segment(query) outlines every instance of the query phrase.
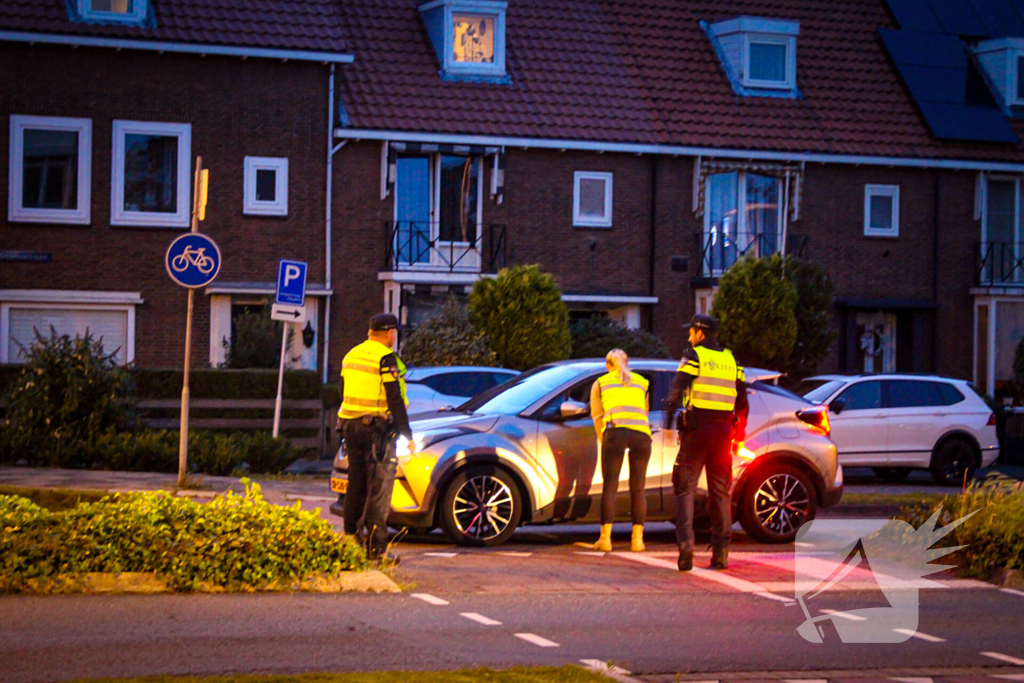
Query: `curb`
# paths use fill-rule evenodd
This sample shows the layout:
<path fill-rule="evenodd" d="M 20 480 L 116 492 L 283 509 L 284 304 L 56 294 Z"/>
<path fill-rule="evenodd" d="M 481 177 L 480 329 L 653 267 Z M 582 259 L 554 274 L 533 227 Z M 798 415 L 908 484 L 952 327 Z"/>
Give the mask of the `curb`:
<path fill-rule="evenodd" d="M 34 594 L 163 594 L 176 593 L 164 579 L 151 572 L 94 573 L 75 578 L 58 579 L 46 586 L 36 583 Z M 317 576 L 284 586 L 275 582 L 263 589 L 230 591 L 222 587 L 202 583 L 194 593 L 269 592 L 343 593 L 350 592 L 401 593 L 402 589 L 379 569 L 360 572 L 347 572 L 334 576 Z"/>

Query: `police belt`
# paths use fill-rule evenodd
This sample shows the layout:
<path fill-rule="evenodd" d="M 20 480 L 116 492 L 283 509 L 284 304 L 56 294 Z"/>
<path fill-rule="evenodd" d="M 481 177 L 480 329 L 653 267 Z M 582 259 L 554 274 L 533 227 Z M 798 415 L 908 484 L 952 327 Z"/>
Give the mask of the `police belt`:
<path fill-rule="evenodd" d="M 699 420 L 718 421 L 731 421 L 734 416 L 734 410 L 714 410 L 702 408 L 689 408 L 686 412 Z"/>
<path fill-rule="evenodd" d="M 357 418 L 341 419 L 342 423 L 358 423 L 362 425 L 381 432 L 385 432 L 393 425 L 394 421 L 391 415 L 382 416 L 365 415 Z"/>

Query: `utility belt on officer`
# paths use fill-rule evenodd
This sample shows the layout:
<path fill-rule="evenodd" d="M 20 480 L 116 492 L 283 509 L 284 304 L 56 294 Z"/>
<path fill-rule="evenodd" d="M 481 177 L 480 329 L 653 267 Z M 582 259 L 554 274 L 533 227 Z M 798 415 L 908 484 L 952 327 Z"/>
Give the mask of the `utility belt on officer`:
<path fill-rule="evenodd" d="M 383 416 L 375 415 L 364 415 L 356 418 L 339 418 L 338 423 L 339 431 L 342 431 L 346 425 L 352 423 L 362 425 L 382 434 L 390 432 L 394 425 L 394 418 L 390 415 Z"/>
<path fill-rule="evenodd" d="M 680 432 L 694 432 L 710 422 L 732 422 L 734 415 L 734 411 L 730 410 L 713 410 L 689 407 L 682 410 L 677 416 L 677 430 Z"/>

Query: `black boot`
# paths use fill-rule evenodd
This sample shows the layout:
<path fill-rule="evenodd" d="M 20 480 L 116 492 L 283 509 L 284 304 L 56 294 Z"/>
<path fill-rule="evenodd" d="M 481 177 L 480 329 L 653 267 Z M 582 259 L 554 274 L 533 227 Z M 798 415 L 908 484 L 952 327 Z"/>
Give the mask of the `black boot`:
<path fill-rule="evenodd" d="M 713 547 L 710 568 L 716 570 L 723 570 L 727 569 L 728 563 L 728 547 Z"/>
<path fill-rule="evenodd" d="M 681 548 L 680 549 L 678 560 L 678 570 L 682 572 L 691 571 L 693 568 L 693 554 L 692 550 L 685 550 Z"/>

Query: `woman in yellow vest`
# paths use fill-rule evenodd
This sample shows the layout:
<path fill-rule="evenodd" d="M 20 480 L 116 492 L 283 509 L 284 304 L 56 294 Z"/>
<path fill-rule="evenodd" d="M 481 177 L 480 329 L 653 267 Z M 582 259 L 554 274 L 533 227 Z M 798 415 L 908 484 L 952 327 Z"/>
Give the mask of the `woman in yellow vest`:
<path fill-rule="evenodd" d="M 631 547 L 632 552 L 644 552 L 643 527 L 646 516 L 646 476 L 652 441 L 648 415 L 649 411 L 648 380 L 629 371 L 627 354 L 620 349 L 614 349 L 606 355 L 606 368 L 610 371 L 595 382 L 591 391 L 591 412 L 598 437 L 601 442 L 601 462 L 603 485 L 601 504 L 601 534 L 594 546 L 595 550 L 611 552 L 611 528 L 623 459 L 628 450 L 630 496 L 633 528 Z"/>

